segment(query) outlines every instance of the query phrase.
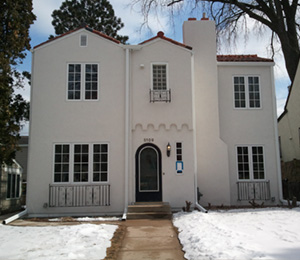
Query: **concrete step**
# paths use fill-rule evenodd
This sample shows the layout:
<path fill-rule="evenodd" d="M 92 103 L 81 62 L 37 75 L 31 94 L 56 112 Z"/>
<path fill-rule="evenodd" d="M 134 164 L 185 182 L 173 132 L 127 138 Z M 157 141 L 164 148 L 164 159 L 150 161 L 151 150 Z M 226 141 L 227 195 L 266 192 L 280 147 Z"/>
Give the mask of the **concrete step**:
<path fill-rule="evenodd" d="M 171 210 L 170 205 L 168 204 L 159 204 L 147 205 L 140 204 L 136 205 L 129 205 L 128 208 L 128 212 L 170 212 Z"/>
<path fill-rule="evenodd" d="M 139 202 L 134 204 L 136 205 L 129 205 L 128 208 L 127 219 L 171 219 L 172 215 L 171 208 L 168 202 Z"/>
<path fill-rule="evenodd" d="M 170 212 L 131 212 L 127 213 L 127 219 L 161 219 L 171 219 L 172 217 L 172 213 Z"/>

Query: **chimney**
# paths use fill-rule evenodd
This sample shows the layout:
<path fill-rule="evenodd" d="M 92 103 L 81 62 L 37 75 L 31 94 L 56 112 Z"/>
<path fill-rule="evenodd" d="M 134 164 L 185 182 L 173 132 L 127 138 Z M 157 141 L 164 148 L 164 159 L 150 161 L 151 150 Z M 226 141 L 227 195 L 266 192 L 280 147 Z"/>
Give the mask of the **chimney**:
<path fill-rule="evenodd" d="M 203 16 L 201 19 L 202 21 L 204 20 L 208 20 L 210 19 L 206 17 L 206 13 L 204 11 Z"/>

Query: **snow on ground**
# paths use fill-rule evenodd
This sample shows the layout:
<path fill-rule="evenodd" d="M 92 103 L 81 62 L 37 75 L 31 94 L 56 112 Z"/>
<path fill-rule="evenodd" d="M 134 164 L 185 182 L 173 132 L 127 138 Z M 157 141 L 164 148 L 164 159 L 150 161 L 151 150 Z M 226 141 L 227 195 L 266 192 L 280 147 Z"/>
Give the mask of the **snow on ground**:
<path fill-rule="evenodd" d="M 179 231 L 179 238 L 187 259 L 199 260 L 206 259 L 232 259 L 244 260 L 251 259 L 265 259 L 300 260 L 300 208 L 292 209 L 271 208 L 271 209 L 253 209 L 218 211 L 209 211 L 207 214 L 195 211 L 191 213 L 178 213 L 174 215 L 173 222 Z"/>
<path fill-rule="evenodd" d="M 94 218 L 88 217 L 82 217 L 78 218 L 74 218 L 74 221 L 85 222 L 103 221 L 117 221 L 121 219 L 117 217 L 92 217 Z M 63 221 L 63 218 L 53 218 L 48 220 L 51 222 L 59 222 Z"/>
<path fill-rule="evenodd" d="M 7 260 L 24 260 L 59 260 L 72 259 L 97 260 L 105 258 L 106 254 L 106 250 L 111 244 L 110 240 L 118 226 L 103 224 L 99 225 L 91 224 L 80 224 L 82 225 L 62 226 L 24 227 L 0 225 L 0 259 Z"/>

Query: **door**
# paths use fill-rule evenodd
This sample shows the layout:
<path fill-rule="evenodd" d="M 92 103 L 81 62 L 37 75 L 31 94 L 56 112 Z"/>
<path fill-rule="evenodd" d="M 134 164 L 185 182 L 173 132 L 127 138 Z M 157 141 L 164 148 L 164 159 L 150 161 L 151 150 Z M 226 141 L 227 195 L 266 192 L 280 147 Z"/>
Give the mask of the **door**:
<path fill-rule="evenodd" d="M 152 144 L 144 144 L 137 149 L 136 156 L 136 202 L 157 201 L 162 201 L 162 188 L 161 165 L 161 154 L 160 149 L 156 146 Z"/>

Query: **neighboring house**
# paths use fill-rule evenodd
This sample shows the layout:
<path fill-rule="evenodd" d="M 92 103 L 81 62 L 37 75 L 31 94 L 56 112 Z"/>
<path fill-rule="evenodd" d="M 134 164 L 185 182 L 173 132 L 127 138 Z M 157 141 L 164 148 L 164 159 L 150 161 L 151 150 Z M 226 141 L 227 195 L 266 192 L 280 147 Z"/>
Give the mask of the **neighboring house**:
<path fill-rule="evenodd" d="M 12 165 L 8 165 L 4 163 L 1 165 L 0 174 L 0 214 L 4 214 L 16 211 L 21 209 L 22 203 L 21 198 L 22 176 L 22 167 L 13 159 Z"/>
<path fill-rule="evenodd" d="M 278 205 L 280 196 L 280 168 L 276 121 L 275 98 L 273 71 L 274 61 L 252 55 L 216 55 L 216 40 L 214 21 L 190 19 L 183 24 L 183 44 L 166 37 L 161 31 L 154 37 L 138 45 L 124 45 L 114 39 L 87 27 L 77 29 L 36 46 L 33 52 L 29 155 L 27 187 L 27 208 L 30 216 L 118 214 L 126 211 L 127 206 L 135 202 L 152 201 L 168 201 L 173 209 L 181 209 L 185 201 L 198 202 L 197 187 L 203 195 L 200 202 L 204 205 L 249 205 L 249 200 L 255 199 L 259 203 Z"/>
<path fill-rule="evenodd" d="M 23 170 L 22 173 L 22 204 L 25 205 L 26 199 L 26 195 L 27 177 L 27 172 L 28 154 L 28 143 L 29 137 L 27 136 L 21 136 L 19 142 L 19 148 L 20 148 L 16 153 L 16 161 L 19 163 Z"/>
<path fill-rule="evenodd" d="M 289 90 L 288 97 L 285 106 L 284 111 L 278 119 L 278 131 L 280 143 L 281 151 L 281 157 L 284 162 L 288 162 L 295 159 L 300 160 L 300 66 L 298 66 L 296 75 L 292 85 Z"/>

